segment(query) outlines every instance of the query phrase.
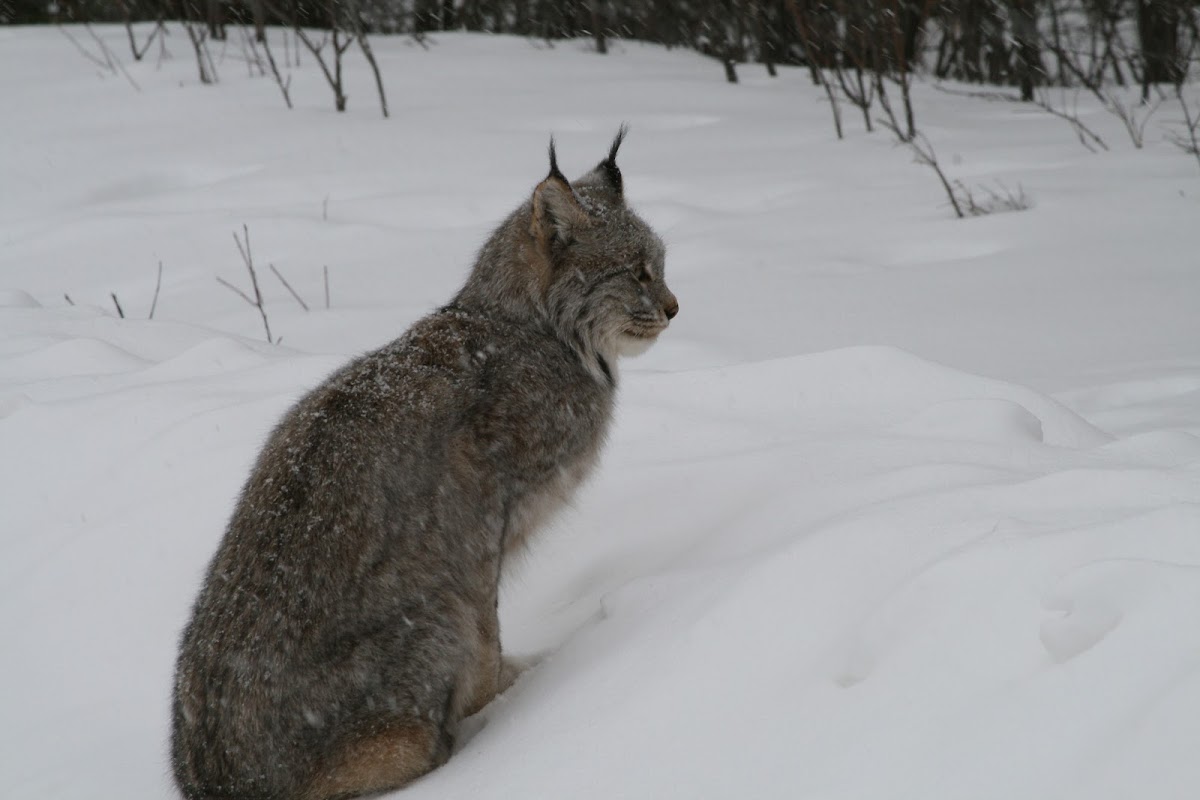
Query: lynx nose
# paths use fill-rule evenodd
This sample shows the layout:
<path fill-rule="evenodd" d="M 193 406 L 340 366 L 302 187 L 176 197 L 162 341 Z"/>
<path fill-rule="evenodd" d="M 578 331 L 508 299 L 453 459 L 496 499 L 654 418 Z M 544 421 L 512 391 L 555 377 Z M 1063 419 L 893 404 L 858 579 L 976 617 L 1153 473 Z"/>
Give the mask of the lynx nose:
<path fill-rule="evenodd" d="M 664 308 L 664 312 L 668 320 L 673 319 L 677 314 L 679 310 L 679 305 L 676 298 L 672 297 Z"/>

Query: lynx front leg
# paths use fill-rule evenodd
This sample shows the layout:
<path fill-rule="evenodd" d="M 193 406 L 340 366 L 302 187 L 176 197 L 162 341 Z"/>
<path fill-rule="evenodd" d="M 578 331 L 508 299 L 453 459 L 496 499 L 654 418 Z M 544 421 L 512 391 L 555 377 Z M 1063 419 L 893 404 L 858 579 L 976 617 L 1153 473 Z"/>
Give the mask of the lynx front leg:
<path fill-rule="evenodd" d="M 475 657 L 469 668 L 468 687 L 462 708 L 462 716 L 471 716 L 483 708 L 501 691 L 509 684 L 501 684 L 503 663 L 500 650 L 498 617 L 494 604 L 478 623 Z"/>
<path fill-rule="evenodd" d="M 502 656 L 497 645 L 493 656 L 481 661 L 478 670 L 479 678 L 470 702 L 464 710 L 464 716 L 470 716 L 481 710 L 498 695 L 506 691 L 529 666 L 529 664 Z"/>
<path fill-rule="evenodd" d="M 515 658 L 507 657 L 502 657 L 496 695 L 502 694 L 512 687 L 521 676 L 540 662 L 545 654 L 544 653 Z"/>

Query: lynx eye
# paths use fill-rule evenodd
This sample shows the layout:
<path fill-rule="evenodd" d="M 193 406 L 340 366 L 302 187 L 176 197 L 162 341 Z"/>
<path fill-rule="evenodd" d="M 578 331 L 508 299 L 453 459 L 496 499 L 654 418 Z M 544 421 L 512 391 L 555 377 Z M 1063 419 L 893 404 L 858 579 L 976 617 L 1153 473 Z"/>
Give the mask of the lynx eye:
<path fill-rule="evenodd" d="M 636 276 L 638 281 L 644 284 L 651 283 L 652 277 L 648 269 L 644 264 L 636 269 Z"/>

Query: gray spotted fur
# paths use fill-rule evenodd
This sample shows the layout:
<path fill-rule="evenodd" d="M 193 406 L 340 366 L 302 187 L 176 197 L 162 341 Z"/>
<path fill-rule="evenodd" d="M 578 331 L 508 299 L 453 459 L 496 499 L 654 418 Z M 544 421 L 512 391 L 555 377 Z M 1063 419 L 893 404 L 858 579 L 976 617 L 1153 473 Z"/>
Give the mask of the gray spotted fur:
<path fill-rule="evenodd" d="M 496 593 L 505 561 L 545 519 L 564 503 L 594 465 L 612 415 L 616 357 L 626 346 L 653 341 L 678 308 L 663 280 L 664 244 L 626 204 L 615 157 L 623 129 L 607 159 L 572 185 L 561 176 L 551 148 L 552 172 L 488 239 L 466 283 L 451 304 L 419 321 L 400 339 L 347 365 L 297 403 L 274 430 L 252 470 L 182 636 L 174 693 L 172 758 L 175 777 L 185 797 L 277 800 L 352 795 L 382 788 L 368 785 L 321 789 L 324 772 L 377 732 L 400 728 L 429 732 L 436 744 L 413 773 L 428 771 L 448 759 L 459 719 L 484 705 L 516 675 L 500 657 Z"/>

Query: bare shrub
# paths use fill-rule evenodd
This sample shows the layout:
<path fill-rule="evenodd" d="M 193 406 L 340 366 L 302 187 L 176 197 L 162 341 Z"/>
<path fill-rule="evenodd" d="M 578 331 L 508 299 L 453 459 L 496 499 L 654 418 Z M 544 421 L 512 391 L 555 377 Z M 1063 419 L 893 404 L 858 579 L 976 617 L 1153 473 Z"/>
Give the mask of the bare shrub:
<path fill-rule="evenodd" d="M 995 189 L 984 184 L 971 189 L 960 181 L 954 181 L 954 189 L 960 200 L 961 206 L 969 216 L 976 216 L 1013 211 L 1027 210 L 1033 205 L 1020 185 L 1013 191 L 997 180 Z"/>
<path fill-rule="evenodd" d="M 1195 157 L 1200 165 L 1200 109 L 1194 109 L 1189 105 L 1183 87 L 1180 85 L 1175 87 L 1176 91 L 1176 96 L 1183 114 L 1183 121 L 1180 129 L 1168 130 L 1168 140 L 1185 152 Z"/>
<path fill-rule="evenodd" d="M 222 285 L 239 295 L 249 304 L 258 309 L 263 323 L 266 337 L 268 343 L 278 343 L 280 339 L 273 339 L 269 323 L 252 258 L 248 230 L 248 226 L 243 224 L 243 239 L 239 239 L 237 232 L 233 233 L 236 245 L 251 279 L 253 298 L 249 295 L 231 283 L 218 276 L 217 281 Z"/>
<path fill-rule="evenodd" d="M 343 56 L 356 43 L 372 70 L 379 96 L 382 113 L 386 119 L 389 115 L 385 91 L 380 71 L 369 42 L 358 4 L 356 0 L 325 0 L 324 8 L 327 31 L 323 32 L 319 41 L 315 41 L 303 28 L 293 5 L 291 15 L 285 15 L 274 3 L 264 0 L 264 4 L 269 11 L 282 19 L 288 19 L 297 38 L 314 57 L 334 95 L 334 103 L 337 111 L 345 112 L 348 98 L 345 89 L 343 70 Z M 331 46 L 328 60 L 324 57 L 327 44 Z M 276 77 L 282 89 L 284 84 Z"/>

